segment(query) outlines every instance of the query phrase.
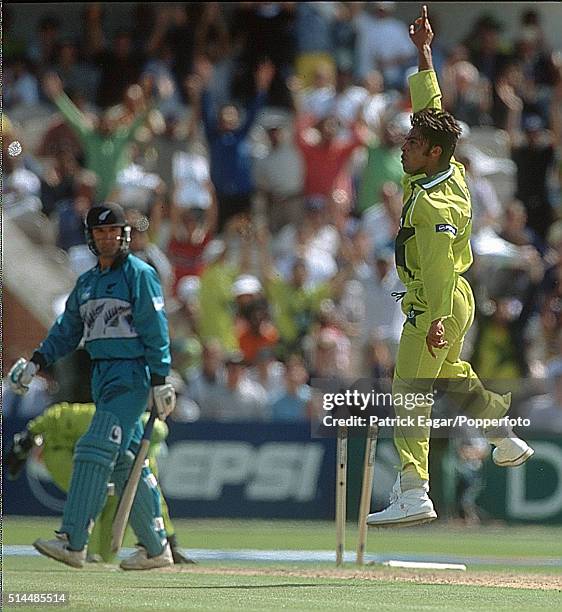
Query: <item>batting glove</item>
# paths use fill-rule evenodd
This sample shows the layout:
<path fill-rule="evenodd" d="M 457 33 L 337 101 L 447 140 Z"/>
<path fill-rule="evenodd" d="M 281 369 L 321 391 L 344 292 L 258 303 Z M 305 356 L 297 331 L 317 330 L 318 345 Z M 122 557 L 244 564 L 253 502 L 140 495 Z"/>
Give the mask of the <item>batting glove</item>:
<path fill-rule="evenodd" d="M 8 376 L 9 384 L 14 393 L 22 396 L 28 392 L 31 381 L 39 369 L 39 366 L 35 363 L 27 360 L 23 358 L 19 358 L 9 371 Z"/>
<path fill-rule="evenodd" d="M 163 421 L 174 411 L 176 404 L 176 394 L 173 386 L 169 383 L 161 385 L 152 386 L 153 402 L 156 408 L 159 419 Z"/>

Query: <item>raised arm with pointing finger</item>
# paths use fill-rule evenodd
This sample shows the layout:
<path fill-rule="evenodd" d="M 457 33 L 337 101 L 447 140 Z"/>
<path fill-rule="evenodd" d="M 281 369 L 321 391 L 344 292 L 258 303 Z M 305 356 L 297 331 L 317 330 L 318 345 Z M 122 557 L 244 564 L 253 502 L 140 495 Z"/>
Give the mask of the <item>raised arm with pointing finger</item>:
<path fill-rule="evenodd" d="M 461 130 L 453 116 L 441 109 L 441 94 L 432 64 L 431 45 L 433 34 L 425 4 L 420 16 L 410 27 L 410 38 L 418 50 L 419 71 L 409 79 L 413 109 L 412 127 L 402 148 L 404 199 L 399 231 L 395 243 L 397 272 L 407 290 L 401 302 L 406 319 L 401 336 L 393 382 L 394 405 L 397 417 L 406 419 L 413 417 L 418 426 L 395 426 L 394 440 L 401 462 L 401 470 L 394 487 L 391 504 L 383 511 L 369 515 L 367 523 L 374 526 L 414 525 L 434 520 L 437 516 L 429 495 L 429 426 L 424 424 L 430 419 L 435 379 L 449 379 L 464 410 L 469 416 L 490 421 L 504 416 L 510 407 L 511 394 L 500 395 L 485 389 L 470 364 L 460 358 L 464 339 L 474 319 L 474 299 L 470 285 L 463 275 L 472 263 L 470 240 L 472 221 L 471 202 L 462 164 L 455 161 L 453 155 Z M 501 466 L 520 466 L 534 451 L 506 427 L 483 428 L 488 440 L 496 446 L 492 461 Z M 425 398 L 411 410 L 405 411 L 401 399 L 408 396 Z"/>

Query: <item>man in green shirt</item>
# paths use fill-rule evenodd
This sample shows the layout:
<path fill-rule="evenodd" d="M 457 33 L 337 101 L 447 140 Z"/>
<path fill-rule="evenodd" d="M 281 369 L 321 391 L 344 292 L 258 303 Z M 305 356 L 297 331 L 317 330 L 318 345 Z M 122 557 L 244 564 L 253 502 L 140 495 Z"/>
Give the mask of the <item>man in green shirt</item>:
<path fill-rule="evenodd" d="M 43 85 L 46 94 L 53 102 L 76 133 L 81 143 L 84 152 L 86 169 L 90 170 L 96 174 L 98 178 L 96 193 L 96 201 L 106 200 L 114 187 L 117 175 L 127 164 L 129 160 L 129 145 L 138 127 L 143 123 L 147 116 L 147 110 L 140 111 L 140 107 L 144 104 L 144 100 L 141 96 L 137 101 L 137 113 L 135 119 L 127 126 L 121 126 L 113 131 L 106 117 L 102 116 L 96 125 L 81 112 L 64 92 L 61 80 L 55 73 L 50 73 L 45 77 Z"/>
<path fill-rule="evenodd" d="M 373 141 L 367 147 L 367 162 L 361 178 L 357 201 L 357 209 L 361 213 L 380 203 L 383 185 L 388 182 L 395 183 L 398 187 L 401 183 L 403 176 L 400 145 L 403 141 L 405 134 L 401 115 L 387 122 L 382 128 L 381 138 Z"/>
<path fill-rule="evenodd" d="M 287 353 L 298 350 L 305 334 L 309 331 L 314 319 L 315 315 L 319 313 L 322 301 L 332 296 L 332 288 L 330 283 L 322 283 L 312 288 L 305 286 L 306 274 L 306 263 L 298 258 L 293 265 L 291 280 L 287 282 L 277 275 L 269 274 L 266 278 L 266 290 L 271 302 L 274 320 L 281 336 L 281 342 Z"/>
<path fill-rule="evenodd" d="M 199 334 L 202 341 L 206 342 L 212 339 L 218 339 L 223 349 L 227 351 L 238 350 L 238 342 L 235 332 L 234 301 L 232 293 L 232 286 L 236 278 L 240 273 L 240 268 L 228 261 L 226 243 L 222 240 L 216 239 L 209 242 L 203 253 L 203 259 L 207 266 L 200 278 L 199 299 L 200 309 Z"/>
<path fill-rule="evenodd" d="M 259 249 L 260 263 L 261 268 L 260 272 L 272 310 L 273 320 L 280 334 L 280 349 L 286 355 L 302 351 L 302 342 L 305 336 L 310 330 L 316 316 L 320 313 L 322 302 L 327 299 L 337 297 L 341 294 L 345 281 L 350 277 L 351 269 L 349 262 L 330 280 L 312 287 L 307 284 L 307 272 L 306 261 L 298 256 L 292 264 L 291 276 L 289 280 L 283 279 L 275 268 L 268 246 L 271 237 L 266 227 L 262 226 L 256 231 L 256 240 Z"/>
<path fill-rule="evenodd" d="M 441 95 L 432 63 L 431 44 L 433 34 L 427 15 L 427 6 L 422 6 L 422 14 L 410 28 L 410 36 L 419 53 L 419 72 L 409 79 L 413 109 L 412 127 L 402 148 L 402 162 L 406 175 L 403 182 L 405 203 L 402 212 L 400 229 L 396 239 L 395 254 L 398 273 L 406 288 L 401 305 L 406 318 L 400 342 L 393 382 L 393 397 L 396 416 L 404 420 L 395 426 L 394 436 L 402 467 L 394 486 L 390 505 L 383 511 L 368 515 L 367 524 L 374 526 L 395 526 L 419 524 L 433 520 L 437 516 L 430 498 L 428 464 L 430 427 L 426 424 L 431 412 L 433 390 L 436 379 L 446 379 L 447 389 L 462 399 L 463 409 L 471 417 L 482 419 L 500 419 L 508 412 L 512 394 L 501 395 L 486 390 L 468 363 L 460 359 L 464 338 L 474 319 L 474 298 L 470 286 L 462 275 L 472 264 L 470 241 L 472 221 L 471 203 L 462 165 L 454 160 L 453 154 L 461 129 L 453 117 L 441 109 Z M 492 458 L 498 466 L 520 466 L 533 454 L 533 450 L 506 426 L 484 427 L 484 434 L 495 447 Z M 415 422 L 413 426 L 405 420 L 408 416 Z M 415 405 L 408 401 L 418 394 Z"/>

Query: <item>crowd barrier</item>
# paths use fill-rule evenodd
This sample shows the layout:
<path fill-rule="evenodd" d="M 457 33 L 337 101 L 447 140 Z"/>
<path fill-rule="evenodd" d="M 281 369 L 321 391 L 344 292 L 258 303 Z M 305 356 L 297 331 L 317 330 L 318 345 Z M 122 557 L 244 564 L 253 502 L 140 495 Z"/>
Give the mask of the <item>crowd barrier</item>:
<path fill-rule="evenodd" d="M 208 422 L 186 424 L 171 422 L 169 436 L 159 459 L 159 479 L 173 517 L 226 518 L 333 519 L 335 506 L 335 439 L 312 439 L 306 424 L 251 423 L 231 424 Z M 525 465 L 518 468 L 502 469 L 487 461 L 484 467 L 484 488 L 478 499 L 478 504 L 488 518 L 513 522 L 562 524 L 562 438 L 527 438 L 535 450 L 535 454 Z M 58 515 L 62 509 L 65 497 L 52 482 L 40 458 L 40 449 L 36 449 L 18 480 L 3 479 L 3 509 L 5 515 Z M 390 437 L 382 437 L 378 443 L 372 510 L 384 507 L 396 473 L 397 458 Z M 359 438 L 350 438 L 348 488 L 348 520 L 355 520 L 357 513 L 362 465 L 363 441 Z M 448 462 L 446 451 L 440 452 L 446 441 L 436 441 L 432 448 L 432 495 L 441 511 L 451 503 L 450 495 L 443 494 Z M 8 450 L 13 434 L 25 427 L 25 420 L 16 419 L 3 422 L 4 453 Z"/>

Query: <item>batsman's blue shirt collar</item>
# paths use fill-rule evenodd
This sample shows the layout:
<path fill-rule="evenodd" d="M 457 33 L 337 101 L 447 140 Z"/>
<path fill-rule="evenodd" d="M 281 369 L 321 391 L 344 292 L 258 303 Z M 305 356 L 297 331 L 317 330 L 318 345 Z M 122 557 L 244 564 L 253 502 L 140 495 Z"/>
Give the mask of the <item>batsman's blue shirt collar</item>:
<path fill-rule="evenodd" d="M 92 269 L 99 274 L 103 274 L 117 269 L 122 266 L 128 257 L 130 253 L 119 253 L 112 265 L 108 268 L 102 270 L 98 261 L 97 265 Z"/>

